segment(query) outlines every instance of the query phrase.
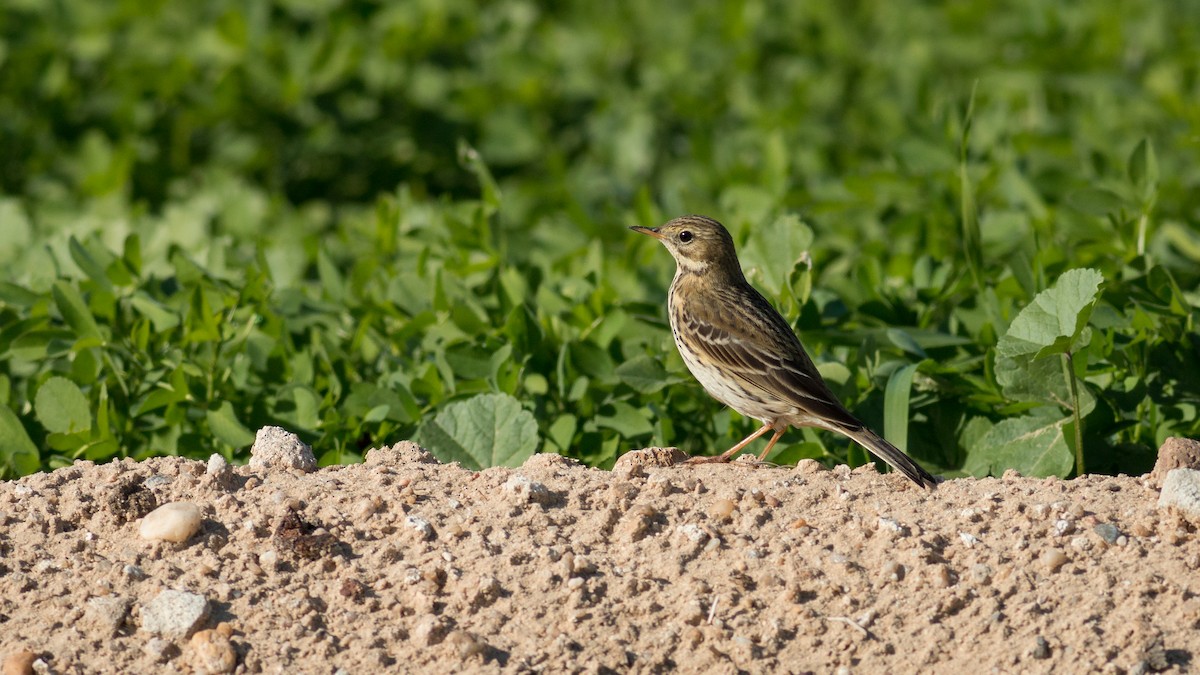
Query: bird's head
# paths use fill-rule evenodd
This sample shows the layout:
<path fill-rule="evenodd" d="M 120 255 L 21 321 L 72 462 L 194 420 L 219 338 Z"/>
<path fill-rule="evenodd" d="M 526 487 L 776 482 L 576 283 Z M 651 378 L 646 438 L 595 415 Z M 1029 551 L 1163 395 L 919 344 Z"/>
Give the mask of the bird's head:
<path fill-rule="evenodd" d="M 723 225 L 707 216 L 689 215 L 676 218 L 657 228 L 634 226 L 629 229 L 659 239 L 675 259 L 681 271 L 696 273 L 716 271 L 741 275 L 741 270 L 738 262 L 732 237 Z"/>

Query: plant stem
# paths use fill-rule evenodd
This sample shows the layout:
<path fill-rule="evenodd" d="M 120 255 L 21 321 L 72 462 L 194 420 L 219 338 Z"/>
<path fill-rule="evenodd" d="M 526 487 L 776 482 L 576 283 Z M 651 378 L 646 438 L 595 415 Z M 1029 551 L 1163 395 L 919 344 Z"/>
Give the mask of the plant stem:
<path fill-rule="evenodd" d="M 1064 359 L 1065 375 L 1071 392 L 1074 421 L 1075 449 L 1075 461 L 1076 477 L 1084 475 L 1084 464 L 1082 444 L 1082 420 L 1080 414 L 1080 406 L 1077 379 L 1074 374 L 1073 359 L 1072 353 L 1068 351 L 1063 354 Z"/>

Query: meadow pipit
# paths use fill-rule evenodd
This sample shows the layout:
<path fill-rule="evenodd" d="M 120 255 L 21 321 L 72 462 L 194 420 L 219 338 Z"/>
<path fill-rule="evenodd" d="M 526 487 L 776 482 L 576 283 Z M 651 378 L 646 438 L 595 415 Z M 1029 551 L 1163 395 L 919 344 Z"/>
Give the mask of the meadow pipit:
<path fill-rule="evenodd" d="M 910 458 L 853 416 L 829 389 L 787 322 L 744 277 L 730 233 L 718 222 L 706 217 L 693 215 L 677 218 L 657 228 L 631 227 L 662 242 L 675 259 L 678 267 L 668 295 L 668 311 L 675 342 L 688 368 L 711 396 L 743 415 L 761 421 L 765 425 L 719 456 L 692 460 L 723 462 L 771 429 L 776 431 L 759 458 L 764 459 L 785 431 L 792 426 L 812 426 L 844 434 L 923 487 L 933 488 L 937 480 Z"/>

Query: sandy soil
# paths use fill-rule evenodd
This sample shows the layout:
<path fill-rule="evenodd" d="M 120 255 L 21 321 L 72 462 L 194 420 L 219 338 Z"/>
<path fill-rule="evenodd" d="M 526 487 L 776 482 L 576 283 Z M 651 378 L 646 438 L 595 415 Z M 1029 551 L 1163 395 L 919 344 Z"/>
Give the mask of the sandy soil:
<path fill-rule="evenodd" d="M 670 452 L 648 450 L 607 473 L 552 455 L 534 456 L 523 468 L 474 471 L 440 463 L 411 443 L 370 452 L 365 464 L 310 471 L 239 467 L 207 474 L 205 463 L 175 458 L 93 465 L 89 462 L 0 484 L 0 653 L 6 673 L 257 672 L 320 673 L 415 672 L 1098 672 L 1195 671 L 1200 653 L 1200 544 L 1195 525 L 1173 509 L 1157 509 L 1158 489 L 1153 478 L 1092 476 L 1070 481 L 1019 478 L 950 480 L 928 494 L 899 477 L 864 469 L 730 465 L 653 466 Z M 158 504 L 193 502 L 203 515 L 199 530 L 182 544 L 143 539 L 138 520 Z M 202 606 L 175 625 L 155 614 L 171 589 Z"/>

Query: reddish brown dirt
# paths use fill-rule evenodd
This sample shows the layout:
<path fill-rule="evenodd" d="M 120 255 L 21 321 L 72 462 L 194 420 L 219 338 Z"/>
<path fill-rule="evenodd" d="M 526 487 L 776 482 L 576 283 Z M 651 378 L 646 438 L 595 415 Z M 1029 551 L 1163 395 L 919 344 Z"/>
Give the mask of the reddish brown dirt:
<path fill-rule="evenodd" d="M 928 494 L 899 477 L 866 470 L 758 467 L 743 463 L 595 470 L 552 455 L 537 455 L 521 468 L 474 471 L 438 463 L 411 443 L 371 452 L 363 465 L 271 472 L 240 467 L 222 481 L 205 474 L 205 463 L 175 458 L 70 467 L 0 484 L 0 654 L 16 672 L 102 673 L 219 671 L 230 664 L 239 672 L 342 673 L 437 671 L 642 672 L 1140 672 L 1193 670 L 1200 655 L 1200 543 L 1194 526 L 1177 513 L 1156 509 L 1158 491 L 1148 478 L 1090 476 L 1070 481 L 1021 478 L 950 480 Z M 200 638 L 157 638 L 142 627 L 143 609 L 165 589 L 186 590 L 209 600 Z M 145 541 L 138 536 L 138 520 L 149 508 L 171 501 L 193 501 L 205 514 L 200 531 L 182 544 Z M 233 661 L 203 657 L 210 642 L 216 653 L 232 644 Z"/>

